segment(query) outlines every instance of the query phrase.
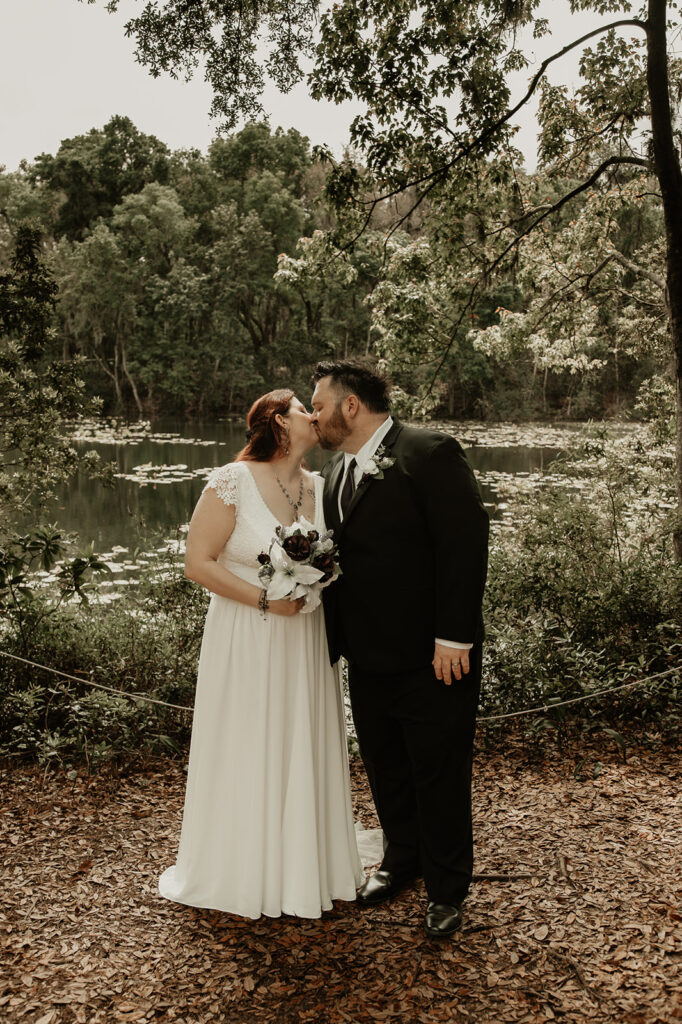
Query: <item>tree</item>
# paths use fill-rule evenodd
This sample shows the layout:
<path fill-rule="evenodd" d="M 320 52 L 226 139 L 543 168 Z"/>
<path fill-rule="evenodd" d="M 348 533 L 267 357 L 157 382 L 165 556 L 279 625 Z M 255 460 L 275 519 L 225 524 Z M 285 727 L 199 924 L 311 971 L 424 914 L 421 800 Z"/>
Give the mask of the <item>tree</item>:
<path fill-rule="evenodd" d="M 10 261 L 15 248 L 17 232 L 20 226 L 30 223 L 41 230 L 44 236 L 51 236 L 57 216 L 59 200 L 55 194 L 45 189 L 34 187 L 27 169 L 23 167 L 14 172 L 6 172 L 0 167 L 0 268 L 4 271 L 9 269 Z"/>
<path fill-rule="evenodd" d="M 65 348 L 88 356 L 89 385 L 108 393 L 117 411 L 131 406 L 149 415 L 160 407 L 192 413 L 241 408 L 278 375 L 283 377 L 320 356 L 295 344 L 301 336 L 299 314 L 291 293 L 273 281 L 279 254 L 293 252 L 301 234 L 314 226 L 315 182 L 307 140 L 296 131 L 273 131 L 265 124 L 251 124 L 230 138 L 216 140 L 205 157 L 197 151 L 176 152 L 169 157 L 170 187 L 151 182 L 123 197 L 108 215 L 91 224 L 82 240 L 61 238 L 53 259 L 59 287 L 58 309 Z M 35 190 L 46 192 L 49 187 L 39 181 Z"/>
<path fill-rule="evenodd" d="M 340 0 L 322 11 L 309 84 L 313 97 L 340 101 L 354 97 L 366 107 L 351 125 L 351 141 L 363 155 L 367 173 L 345 160 L 331 173 L 327 192 L 346 222 L 355 228 L 349 242 L 368 225 L 377 203 L 412 186 L 417 206 L 446 189 L 470 190 L 490 158 L 511 149 L 515 115 L 538 91 L 544 91 L 542 158 L 565 178 L 569 165 L 575 181 L 549 204 L 525 205 L 522 198 L 505 231 L 498 228 L 480 254 L 479 273 L 461 310 L 461 323 L 493 275 L 510 269 L 522 240 L 564 209 L 577 195 L 618 179 L 626 169 L 641 168 L 657 178 L 666 235 L 666 275 L 670 336 L 675 366 L 677 417 L 677 471 L 679 516 L 675 551 L 682 560 L 682 170 L 677 149 L 673 90 L 680 64 L 668 53 L 667 27 L 679 28 L 678 0 L 647 0 L 638 16 L 632 14 L 630 0 L 570 0 L 571 12 L 592 11 L 604 16 L 600 26 L 562 45 L 539 66 L 520 100 L 511 100 L 508 73 L 528 67 L 518 31 L 524 25 L 537 36 L 547 34 L 551 23 L 539 14 L 540 0 L 405 0 Z M 167 0 L 149 7 L 126 28 L 138 40 L 137 58 L 155 73 L 193 70 L 204 56 L 215 92 L 214 110 L 230 122 L 246 111 L 253 113 L 267 71 L 285 90 L 303 76 L 299 59 L 312 53 L 313 27 L 320 6 L 312 0 L 292 6 L 273 0 L 260 3 Z M 557 93 L 547 84 L 546 71 L 567 53 L 594 40 L 597 44 L 584 50 L 580 68 L 586 82 L 576 101 L 557 105 Z M 259 31 L 281 46 L 280 58 L 256 59 Z M 350 199 L 358 215 L 354 225 L 347 215 Z M 513 170 L 506 179 L 512 193 L 515 185 Z M 453 326 L 452 341 L 457 337 L 460 323 Z"/>
<path fill-rule="evenodd" d="M 214 212 L 215 242 L 210 253 L 210 263 L 215 284 L 215 309 L 226 314 L 228 309 L 241 328 L 247 332 L 253 347 L 255 367 L 264 380 L 270 377 L 279 343 L 286 331 L 290 320 L 288 307 L 274 280 L 278 256 L 281 252 L 292 251 L 304 227 L 305 215 L 300 205 L 278 177 L 268 170 L 259 175 L 249 178 L 244 187 L 241 208 L 235 203 L 221 205 Z"/>
<path fill-rule="evenodd" d="M 113 116 L 103 129 L 92 129 L 86 134 L 62 141 L 56 156 L 44 153 L 37 157 L 31 169 L 31 179 L 64 196 L 55 227 L 56 236 L 81 240 L 90 226 L 99 218 L 108 218 L 124 196 L 141 191 L 150 182 L 167 183 L 169 175 L 169 152 L 166 146 L 153 136 L 140 132 L 128 117 Z"/>
<path fill-rule="evenodd" d="M 598 375 L 607 365 L 612 364 L 616 401 L 629 366 L 635 359 L 640 367 L 665 367 L 668 350 L 668 317 L 666 308 L 662 225 L 656 203 L 651 197 L 653 185 L 637 176 L 623 186 L 589 193 L 575 217 L 552 232 L 547 226 L 523 240 L 519 248 L 515 280 L 522 298 L 519 310 L 500 304 L 495 322 L 470 333 L 475 347 L 499 361 L 514 361 L 526 354 L 532 361 L 534 373 L 544 376 L 545 391 L 549 372 Z"/>
<path fill-rule="evenodd" d="M 365 351 L 367 347 L 369 316 L 365 300 L 378 271 L 380 245 L 373 236 L 366 236 L 352 254 L 334 252 L 330 247 L 327 233 L 317 229 L 311 236 L 298 239 L 295 255 L 280 254 L 275 278 L 281 290 L 289 294 L 292 308 L 298 311 L 311 360 L 326 355 L 338 358 Z"/>
<path fill-rule="evenodd" d="M 216 240 L 211 250 L 212 275 L 214 284 L 215 311 L 225 323 L 232 321 L 233 329 L 247 332 L 252 348 L 255 366 L 264 381 L 269 375 L 273 349 L 284 326 L 286 311 L 276 292 L 273 275 L 276 265 L 276 244 L 254 210 L 241 218 L 235 203 L 217 207 L 214 216 Z"/>
<path fill-rule="evenodd" d="M 46 359 L 45 355 L 53 336 L 55 285 L 41 258 L 39 232 L 23 225 L 17 231 L 16 249 L 12 258 L 10 272 L 0 276 L 0 520 L 3 524 L 0 539 L 5 539 L 13 527 L 28 511 L 41 509 L 54 494 L 57 487 L 81 468 L 94 471 L 100 463 L 94 453 L 80 454 L 70 439 L 70 423 L 95 412 L 97 404 L 85 396 L 78 361 Z"/>
<path fill-rule="evenodd" d="M 227 138 L 217 138 L 209 147 L 209 163 L 219 180 L 226 182 L 238 182 L 243 185 L 248 179 L 265 171 L 278 176 L 284 187 L 298 197 L 301 193 L 304 174 L 310 163 L 309 140 L 294 129 L 284 130 L 278 127 L 273 133 L 266 122 L 252 122 L 245 125 L 242 130 Z"/>
<path fill-rule="evenodd" d="M 139 193 L 127 196 L 114 210 L 109 223 L 100 222 L 82 243 L 62 242 L 56 262 L 56 272 L 59 285 L 59 310 L 66 333 L 82 351 L 94 358 L 113 385 L 117 406 L 121 409 L 125 403 L 123 385 L 127 385 L 139 414 L 144 410 L 140 385 L 163 371 L 164 362 L 152 340 L 165 332 L 168 322 L 160 297 L 165 293 L 165 282 L 183 256 L 187 240 L 193 229 L 193 222 L 186 217 L 173 189 L 152 182 Z"/>
<path fill-rule="evenodd" d="M 284 93 L 303 77 L 299 57 L 313 55 L 313 36 L 319 0 L 194 0 L 166 0 L 165 4 L 149 3 L 140 16 L 132 19 L 126 26 L 126 34 L 136 38 L 136 60 L 149 67 L 153 78 L 165 73 L 190 79 L 201 63 L 214 93 L 211 114 L 223 119 L 226 129 L 233 129 L 240 120 L 253 120 L 263 113 L 259 98 L 268 75 Z M 262 28 L 269 48 L 263 61 L 257 52 Z M 113 13 L 118 10 L 119 0 L 106 0 L 106 9 Z M 91 4 L 98 0 L 86 0 Z"/>
<path fill-rule="evenodd" d="M 129 271 L 115 235 L 105 223 L 99 223 L 83 243 L 69 243 L 63 240 L 55 255 L 55 274 L 59 287 L 58 310 L 66 343 L 85 357 L 94 360 L 112 384 L 116 408 L 119 412 L 125 405 L 123 390 L 126 373 L 128 369 L 127 348 L 135 323 L 135 305 Z"/>

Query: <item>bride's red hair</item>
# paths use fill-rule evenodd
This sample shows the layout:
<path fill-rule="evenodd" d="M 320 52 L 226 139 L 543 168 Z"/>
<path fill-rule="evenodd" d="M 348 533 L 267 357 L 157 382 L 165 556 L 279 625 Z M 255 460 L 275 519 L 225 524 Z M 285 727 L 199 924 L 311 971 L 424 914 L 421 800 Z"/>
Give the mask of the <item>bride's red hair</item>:
<path fill-rule="evenodd" d="M 265 394 L 255 401 L 247 416 L 247 444 L 235 457 L 234 461 L 269 461 L 284 450 L 287 432 L 276 420 L 277 415 L 286 415 L 294 395 L 291 389 L 278 389 Z"/>

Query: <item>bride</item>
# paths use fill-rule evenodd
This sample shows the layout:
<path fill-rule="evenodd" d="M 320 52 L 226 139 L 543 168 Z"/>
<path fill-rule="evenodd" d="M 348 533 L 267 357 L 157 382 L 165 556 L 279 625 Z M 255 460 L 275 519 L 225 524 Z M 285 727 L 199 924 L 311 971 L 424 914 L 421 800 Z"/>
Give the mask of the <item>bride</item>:
<path fill-rule="evenodd" d="M 357 887 L 364 881 L 353 825 L 341 686 L 338 671 L 329 665 L 322 608 L 301 615 L 303 600 L 268 601 L 258 579 L 258 555 L 269 547 L 277 525 L 305 518 L 323 533 L 322 479 L 302 468 L 303 455 L 318 442 L 311 418 L 291 390 L 276 390 L 259 398 L 248 413 L 248 442 L 234 462 L 213 471 L 193 513 L 187 539 L 185 574 L 212 592 L 201 649 L 182 828 L 176 864 L 165 871 L 158 882 L 161 895 L 176 902 L 230 912 L 249 918 L 290 914 L 313 919 L 332 907 L 333 899 L 354 900 Z"/>

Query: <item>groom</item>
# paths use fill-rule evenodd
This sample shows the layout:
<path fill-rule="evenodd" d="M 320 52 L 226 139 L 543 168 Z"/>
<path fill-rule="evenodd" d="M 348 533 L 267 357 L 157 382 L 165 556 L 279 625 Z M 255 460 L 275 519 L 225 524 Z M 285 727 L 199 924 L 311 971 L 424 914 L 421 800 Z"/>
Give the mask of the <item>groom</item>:
<path fill-rule="evenodd" d="M 325 519 L 339 545 L 343 576 L 323 593 L 331 663 L 342 655 L 348 660 L 350 697 L 359 744 L 385 839 L 383 865 L 358 891 L 358 902 L 371 906 L 389 899 L 418 876 L 424 877 L 428 898 L 424 928 L 430 937 L 448 937 L 462 925 L 461 904 L 468 892 L 473 866 L 471 779 L 474 730 L 480 684 L 483 629 L 481 606 L 487 567 L 488 516 L 482 504 L 475 478 L 458 442 L 442 433 L 403 425 L 391 417 L 387 381 L 372 370 L 352 362 L 322 362 L 316 367 L 313 415 L 321 446 L 339 453 L 323 467 Z"/>

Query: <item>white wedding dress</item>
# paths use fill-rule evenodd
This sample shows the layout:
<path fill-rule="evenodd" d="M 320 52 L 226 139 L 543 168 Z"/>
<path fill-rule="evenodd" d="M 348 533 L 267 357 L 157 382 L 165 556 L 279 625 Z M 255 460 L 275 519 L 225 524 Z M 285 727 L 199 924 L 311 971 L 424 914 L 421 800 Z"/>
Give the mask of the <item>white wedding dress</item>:
<path fill-rule="evenodd" d="M 322 608 L 290 618 L 269 614 L 264 619 L 257 609 L 213 594 L 207 615 L 200 657 L 182 830 L 176 864 L 165 871 L 158 882 L 161 895 L 174 902 L 226 911 L 250 918 L 288 914 L 314 919 L 331 908 L 333 899 L 355 900 L 356 889 L 364 880 L 353 823 L 340 670 L 329 665 Z M 269 548 L 277 522 L 264 501 L 246 461 L 215 469 L 206 485 L 236 510 L 236 526 L 217 561 L 236 575 L 259 586 L 257 554 Z M 323 532 L 322 479 L 315 477 L 315 527 Z"/>

